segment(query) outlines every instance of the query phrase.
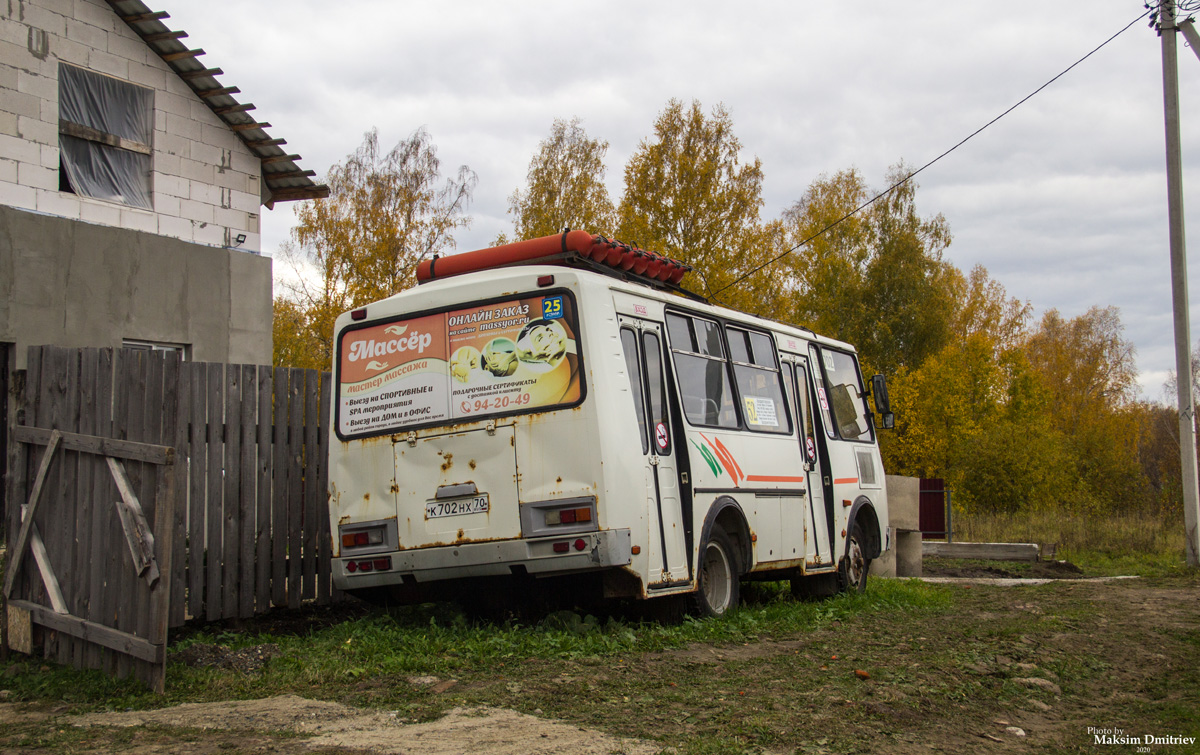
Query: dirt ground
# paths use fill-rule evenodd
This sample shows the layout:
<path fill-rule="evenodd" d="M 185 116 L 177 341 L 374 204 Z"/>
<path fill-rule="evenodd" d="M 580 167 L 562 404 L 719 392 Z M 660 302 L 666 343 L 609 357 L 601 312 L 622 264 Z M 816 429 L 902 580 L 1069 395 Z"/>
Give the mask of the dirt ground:
<path fill-rule="evenodd" d="M 852 751 L 909 754 L 935 752 L 1200 752 L 1200 746 L 1098 746 L 1089 727 L 1145 735 L 1197 737 L 1197 659 L 1200 646 L 1200 587 L 1195 579 L 1086 581 L 1071 564 L 1051 564 L 1017 570 L 994 566 L 954 566 L 933 568 L 935 576 L 958 577 L 951 613 L 905 616 L 874 612 L 803 635 L 728 646 L 706 644 L 623 659 L 601 668 L 574 661 L 529 661 L 521 683 L 485 671 L 469 683 L 420 677 L 402 680 L 459 702 L 438 720 L 412 724 L 386 710 L 362 709 L 292 695 L 80 716 L 46 705 L 0 703 L 0 750 L 28 752 L 122 752 L 131 755 L 295 752 L 520 755 L 695 752 L 827 753 Z M 229 659 L 211 647 L 193 646 L 197 661 L 251 672 L 276 652 L 266 645 Z M 1011 577 L 1055 579 L 1044 585 L 999 587 L 980 580 Z M 4 737 L 3 730 L 54 731 L 58 739 Z M 711 749 L 695 744 L 715 731 L 726 737 Z"/>

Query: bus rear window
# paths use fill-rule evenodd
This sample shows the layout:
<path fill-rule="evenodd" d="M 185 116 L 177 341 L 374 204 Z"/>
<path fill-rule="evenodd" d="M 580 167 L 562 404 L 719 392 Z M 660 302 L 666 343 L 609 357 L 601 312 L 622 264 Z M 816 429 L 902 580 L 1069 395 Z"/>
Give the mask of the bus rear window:
<path fill-rule="evenodd" d="M 380 434 L 446 422 L 468 421 L 489 416 L 544 410 L 578 403 L 583 398 L 574 301 L 567 292 L 552 292 L 545 295 L 506 299 L 417 317 L 372 323 L 343 331 L 338 344 L 337 433 L 343 438 Z"/>

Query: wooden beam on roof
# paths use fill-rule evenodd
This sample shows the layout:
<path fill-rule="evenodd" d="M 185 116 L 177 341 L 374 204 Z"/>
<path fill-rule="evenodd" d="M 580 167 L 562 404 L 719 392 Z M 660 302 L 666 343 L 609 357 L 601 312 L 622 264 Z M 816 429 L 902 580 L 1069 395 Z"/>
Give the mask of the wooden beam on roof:
<path fill-rule="evenodd" d="M 235 105 L 211 108 L 214 114 L 221 115 L 232 113 L 243 112 L 256 109 L 255 105 L 251 103 L 244 103 Z"/>
<path fill-rule="evenodd" d="M 223 87 L 219 88 L 206 90 L 197 90 L 196 95 L 202 98 L 210 98 L 218 96 L 240 93 L 240 89 L 236 87 Z"/>
<path fill-rule="evenodd" d="M 176 72 L 179 77 L 185 80 L 191 80 L 208 76 L 215 77 L 224 74 L 222 68 L 206 68 L 200 70 Z"/>
<path fill-rule="evenodd" d="M 125 15 L 121 17 L 124 22 L 128 24 L 134 24 L 146 21 L 166 19 L 170 17 L 168 12 L 164 11 L 157 11 L 148 13 L 129 15 Z"/>
<path fill-rule="evenodd" d="M 276 155 L 261 157 L 261 164 L 268 164 L 286 161 L 296 161 L 302 158 L 299 154 L 285 155 Z"/>
<path fill-rule="evenodd" d="M 292 187 L 275 190 L 271 190 L 271 202 L 293 201 L 309 199 L 318 199 L 328 197 L 330 192 L 328 186 L 320 185 L 316 185 L 308 187 Z"/>
<path fill-rule="evenodd" d="M 264 171 L 262 175 L 266 181 L 287 179 L 301 177 L 310 177 L 316 175 L 316 170 L 304 170 L 286 171 L 273 173 Z"/>
<path fill-rule="evenodd" d="M 184 38 L 188 36 L 188 33 L 184 31 L 169 31 L 166 32 L 143 35 L 142 38 L 147 43 L 152 42 Z"/>
<path fill-rule="evenodd" d="M 254 123 L 234 124 L 231 125 L 232 130 L 237 131 L 243 131 L 257 129 L 265 129 L 271 127 L 271 123 L 263 122 L 261 123 L 255 122 Z"/>
<path fill-rule="evenodd" d="M 192 57 L 197 57 L 206 53 L 203 49 L 195 49 L 169 53 L 160 53 L 160 57 L 166 62 L 170 62 L 181 59 Z"/>
<path fill-rule="evenodd" d="M 286 140 L 281 138 L 273 138 L 275 139 L 257 140 L 244 140 L 244 143 L 251 148 L 258 148 L 286 144 Z"/>

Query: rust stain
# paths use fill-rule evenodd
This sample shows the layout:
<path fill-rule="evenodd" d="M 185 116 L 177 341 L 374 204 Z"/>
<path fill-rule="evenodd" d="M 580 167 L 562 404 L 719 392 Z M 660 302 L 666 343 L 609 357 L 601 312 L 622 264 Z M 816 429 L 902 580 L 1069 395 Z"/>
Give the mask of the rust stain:
<path fill-rule="evenodd" d="M 340 525 L 348 523 L 350 519 L 350 515 L 342 515 L 344 516 L 340 517 L 338 521 Z"/>
<path fill-rule="evenodd" d="M 445 451 L 444 456 L 444 461 L 441 466 L 441 470 L 446 473 L 453 465 L 453 454 Z M 439 452 L 440 455 L 444 452 Z"/>
<path fill-rule="evenodd" d="M 465 533 L 464 529 L 460 528 L 457 532 L 456 538 L 456 542 L 460 542 L 464 539 Z"/>
<path fill-rule="evenodd" d="M 399 488 L 398 484 L 393 481 L 393 482 L 390 489 L 393 494 L 397 494 L 399 492 Z"/>
<path fill-rule="evenodd" d="M 471 470 L 475 470 L 476 468 L 476 461 L 472 459 L 473 460 L 469 460 L 468 465 Z"/>
<path fill-rule="evenodd" d="M 369 501 L 370 499 L 370 493 L 368 492 L 364 494 L 364 501 Z"/>
<path fill-rule="evenodd" d="M 562 477 L 560 476 L 559 475 L 556 479 L 556 484 L 561 484 L 563 481 Z"/>

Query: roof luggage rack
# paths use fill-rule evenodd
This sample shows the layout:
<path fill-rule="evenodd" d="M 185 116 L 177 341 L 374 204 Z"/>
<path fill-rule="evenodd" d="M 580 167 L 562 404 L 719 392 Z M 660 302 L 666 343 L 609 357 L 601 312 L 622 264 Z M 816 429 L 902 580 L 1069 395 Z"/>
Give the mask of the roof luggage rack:
<path fill-rule="evenodd" d="M 691 266 L 649 250 L 581 230 L 564 230 L 562 233 L 419 262 L 416 274 L 418 283 L 489 269 L 536 264 L 551 264 L 586 268 L 617 278 L 702 300 L 700 296 L 681 287 L 680 283 Z"/>

